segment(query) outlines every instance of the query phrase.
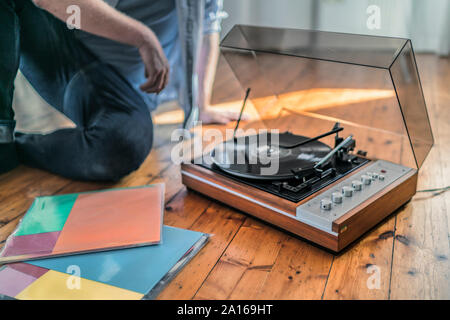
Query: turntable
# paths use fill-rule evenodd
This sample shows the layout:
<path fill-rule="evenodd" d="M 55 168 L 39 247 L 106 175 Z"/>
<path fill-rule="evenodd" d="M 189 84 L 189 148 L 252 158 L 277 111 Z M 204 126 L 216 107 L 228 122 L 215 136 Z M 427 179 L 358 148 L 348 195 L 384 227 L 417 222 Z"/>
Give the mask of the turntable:
<path fill-rule="evenodd" d="M 268 28 L 238 25 L 233 28 L 221 43 L 221 52 L 239 83 L 247 92 L 242 109 L 248 103 L 258 114 L 258 120 L 248 122 L 241 132 L 215 146 L 212 151 L 182 165 L 182 181 L 187 187 L 336 252 L 346 247 L 411 199 L 416 191 L 418 171 L 434 143 L 410 40 L 302 30 Z"/>

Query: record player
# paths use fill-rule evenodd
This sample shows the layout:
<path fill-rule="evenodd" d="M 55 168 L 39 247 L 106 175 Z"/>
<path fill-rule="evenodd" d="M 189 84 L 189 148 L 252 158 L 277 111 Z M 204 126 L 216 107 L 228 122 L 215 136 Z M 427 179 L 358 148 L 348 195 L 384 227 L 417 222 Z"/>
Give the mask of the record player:
<path fill-rule="evenodd" d="M 221 52 L 246 95 L 242 108 L 250 108 L 258 113 L 258 118 L 248 122 L 201 157 L 182 163 L 182 181 L 187 187 L 336 252 L 343 249 L 411 199 L 416 191 L 418 171 L 433 144 L 433 139 L 411 41 L 403 39 L 302 30 L 271 28 L 238 25 L 233 27 L 221 43 Z"/>

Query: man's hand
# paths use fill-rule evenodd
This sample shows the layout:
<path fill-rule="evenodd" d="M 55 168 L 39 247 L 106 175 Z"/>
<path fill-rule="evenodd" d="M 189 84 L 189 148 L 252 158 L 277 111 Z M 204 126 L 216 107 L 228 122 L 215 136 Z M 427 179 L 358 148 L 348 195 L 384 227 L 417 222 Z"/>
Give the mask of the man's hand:
<path fill-rule="evenodd" d="M 154 33 L 150 31 L 149 36 L 145 38 L 143 44 L 138 48 L 145 67 L 145 74 L 147 81 L 139 87 L 141 90 L 148 93 L 160 93 L 166 86 L 169 80 L 169 76 L 170 70 L 169 63 L 159 42 Z"/>
<path fill-rule="evenodd" d="M 83 14 L 82 19 L 81 29 L 87 32 L 109 39 L 133 46 L 138 48 L 146 69 L 146 77 L 149 80 L 140 87 L 143 91 L 151 93 L 155 92 L 158 93 L 167 85 L 169 74 L 169 65 L 162 48 L 155 34 L 144 24 L 122 13 L 111 7 L 102 0 L 32 0 L 35 4 L 46 10 L 64 22 L 67 18 L 67 7 L 74 4 L 79 6 Z"/>

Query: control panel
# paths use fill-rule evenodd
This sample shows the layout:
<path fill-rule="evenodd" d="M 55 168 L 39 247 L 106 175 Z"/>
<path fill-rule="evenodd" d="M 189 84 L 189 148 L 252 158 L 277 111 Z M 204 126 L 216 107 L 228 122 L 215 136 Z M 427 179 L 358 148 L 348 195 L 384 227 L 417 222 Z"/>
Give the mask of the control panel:
<path fill-rule="evenodd" d="M 331 231 L 333 221 L 337 219 L 364 202 L 409 172 L 414 169 L 382 160 L 378 160 L 373 162 L 355 174 L 345 178 L 331 188 L 297 207 L 296 215 L 299 220 L 322 228 Z"/>

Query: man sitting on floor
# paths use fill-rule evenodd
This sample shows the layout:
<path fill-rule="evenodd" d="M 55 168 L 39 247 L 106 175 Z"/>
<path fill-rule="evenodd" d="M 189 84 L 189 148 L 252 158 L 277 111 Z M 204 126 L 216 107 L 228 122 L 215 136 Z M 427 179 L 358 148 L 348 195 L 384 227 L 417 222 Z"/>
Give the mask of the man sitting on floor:
<path fill-rule="evenodd" d="M 218 34 L 220 27 L 222 0 L 0 0 L 0 19 L 2 26 L 0 33 L 0 173 L 12 169 L 20 162 L 74 179 L 91 180 L 117 180 L 138 168 L 147 156 L 152 146 L 153 130 L 150 113 L 161 102 L 178 96 L 185 113 L 185 126 L 189 127 L 200 111 L 200 120 L 207 122 L 224 122 L 237 119 L 235 113 L 219 113 L 208 108 L 213 78 L 218 55 Z M 51 105 L 66 115 L 76 124 L 76 128 L 61 129 L 47 135 L 14 133 L 15 124 L 12 103 L 15 77 L 19 68 L 38 93 Z M 81 30 L 70 28 L 66 23 L 68 8 L 74 5 L 79 9 Z"/>

